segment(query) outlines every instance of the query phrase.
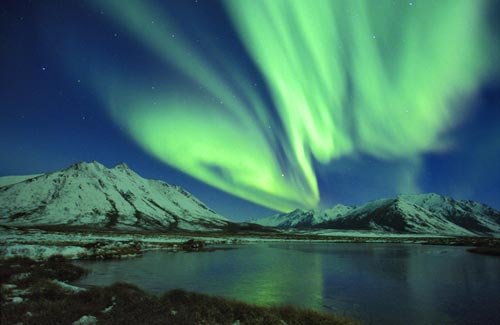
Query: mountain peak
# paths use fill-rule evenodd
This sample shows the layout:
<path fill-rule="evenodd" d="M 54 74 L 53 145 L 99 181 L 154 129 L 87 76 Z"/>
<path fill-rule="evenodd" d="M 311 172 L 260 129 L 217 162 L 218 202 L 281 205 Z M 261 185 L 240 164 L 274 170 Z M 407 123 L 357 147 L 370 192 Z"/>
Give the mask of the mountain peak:
<path fill-rule="evenodd" d="M 130 170 L 129 166 L 124 162 L 122 162 L 118 164 L 114 167 L 112 168 L 115 169 L 125 169 Z"/>
<path fill-rule="evenodd" d="M 90 162 L 81 161 L 73 164 L 66 168 L 67 169 L 85 170 L 92 169 L 105 169 L 106 167 L 100 163 L 94 160 Z"/>
<path fill-rule="evenodd" d="M 500 212 L 480 203 L 470 201 L 456 200 L 448 196 L 444 196 L 433 193 L 427 194 L 411 194 L 401 195 L 391 198 L 374 200 L 363 205 L 350 207 L 338 205 L 328 209 L 304 211 L 297 210 L 287 213 L 254 220 L 252 222 L 263 225 L 281 228 L 308 228 L 374 231 L 396 232 L 426 234 L 471 236 L 478 235 L 491 235 L 498 236 L 500 232 Z"/>
<path fill-rule="evenodd" d="M 133 230 L 145 229 L 166 230 L 196 230 L 219 229 L 227 224 L 227 220 L 210 209 L 191 194 L 179 187 L 165 186 L 163 182 L 145 179 L 132 171 L 124 162 L 110 169 L 96 161 L 90 162 L 78 162 L 62 170 L 46 174 L 41 177 L 27 179 L 9 187 L 4 187 L 0 194 L 0 223 L 11 225 L 64 225 Z"/>

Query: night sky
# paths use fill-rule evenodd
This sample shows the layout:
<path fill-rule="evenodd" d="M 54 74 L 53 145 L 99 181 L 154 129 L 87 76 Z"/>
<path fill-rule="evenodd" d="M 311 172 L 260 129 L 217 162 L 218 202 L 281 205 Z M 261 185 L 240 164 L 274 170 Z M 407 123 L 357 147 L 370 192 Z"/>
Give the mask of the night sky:
<path fill-rule="evenodd" d="M 219 213 L 231 219 L 240 220 L 301 208 L 324 208 L 338 203 L 353 205 L 402 193 L 437 193 L 481 202 L 500 209 L 500 34 L 498 2 L 474 0 L 426 1 L 287 0 L 171 1 L 120 0 L 100 1 L 41 1 L 3 0 L 0 9 L 0 175 L 18 175 L 50 172 L 80 161 L 99 161 L 109 168 L 123 161 L 143 177 L 158 179 L 182 186 Z"/>

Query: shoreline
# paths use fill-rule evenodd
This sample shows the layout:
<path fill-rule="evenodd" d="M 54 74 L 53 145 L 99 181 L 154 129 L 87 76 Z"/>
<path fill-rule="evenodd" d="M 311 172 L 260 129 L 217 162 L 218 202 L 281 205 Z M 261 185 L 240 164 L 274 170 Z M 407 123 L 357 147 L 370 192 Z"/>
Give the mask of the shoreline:
<path fill-rule="evenodd" d="M 202 242 L 206 245 L 247 244 L 262 242 L 307 242 L 330 243 L 394 243 L 481 247 L 500 247 L 500 239 L 489 237 L 444 237 L 404 234 L 380 237 L 372 236 L 348 236 L 342 231 L 336 236 L 305 233 L 243 233 L 239 234 L 225 233 L 144 233 L 95 230 L 50 230 L 35 228 L 4 228 L 0 233 L 0 241 L 3 247 L 0 253 L 0 257 L 24 256 L 40 260 L 46 259 L 52 255 L 62 255 L 66 258 L 73 259 L 105 259 L 139 257 L 146 251 L 157 250 L 165 250 L 176 251 L 183 250 L 182 245 L 189 240 L 194 239 Z"/>
<path fill-rule="evenodd" d="M 385 237 L 328 236 L 320 236 L 313 234 L 280 233 L 273 236 L 266 234 L 228 234 L 186 233 L 154 234 L 114 232 L 70 231 L 52 231 L 30 228 L 4 230 L 0 227 L 0 241 L 2 245 L 0 253 L 2 324 L 35 324 L 53 322 L 61 308 L 67 308 L 59 320 L 71 324 L 119 323 L 148 321 L 152 323 L 161 322 L 180 323 L 231 324 L 358 324 L 355 320 L 301 308 L 286 306 L 259 306 L 204 294 L 174 290 L 160 295 L 149 293 L 131 284 L 121 283 L 105 286 L 80 287 L 73 284 L 86 273 L 83 268 L 70 262 L 70 260 L 98 260 L 140 257 L 146 252 L 154 250 L 201 252 L 222 249 L 232 249 L 232 245 L 267 243 L 327 243 L 437 245 L 469 247 L 466 251 L 479 254 L 498 255 L 500 239 L 485 237 L 432 237 L 406 235 Z M 119 295 L 121 308 L 116 308 L 113 314 L 107 314 L 116 307 L 115 301 Z M 268 315 L 263 318 L 255 318 L 251 315 Z M 147 316 L 141 319 L 145 307 Z M 8 259 L 5 252 L 14 256 Z M 24 256 L 35 257 L 36 261 Z M 233 311 L 227 316 L 227 310 Z M 63 257 L 60 252 L 67 253 Z"/>
<path fill-rule="evenodd" d="M 460 246 L 475 248 L 482 248 L 479 252 L 486 254 L 500 248 L 500 238 L 490 237 L 461 237 L 412 234 L 383 234 L 339 231 L 334 236 L 330 230 L 327 235 L 319 233 L 302 231 L 290 232 L 257 233 L 247 232 L 236 233 L 224 232 L 174 232 L 170 233 L 148 232 L 128 232 L 85 229 L 37 228 L 19 228 L 0 226 L 0 258 L 19 257 L 26 257 L 38 260 L 45 260 L 54 255 L 61 255 L 68 259 L 113 259 L 139 257 L 145 252 L 155 250 L 179 251 L 190 250 L 198 250 L 198 247 L 185 246 L 190 239 L 205 247 L 227 245 L 261 243 L 266 242 L 303 242 L 326 243 L 387 243 L 433 245 Z M 479 253 L 477 249 L 470 249 L 471 253 Z"/>
<path fill-rule="evenodd" d="M 154 295 L 127 283 L 117 283 L 104 287 L 82 288 L 67 283 L 83 277 L 88 271 L 67 261 L 61 256 L 54 256 L 43 262 L 39 262 L 25 258 L 0 259 L 1 295 L 1 306 L 0 319 L 2 324 L 35 324 L 58 323 L 79 325 L 102 324 L 137 324 L 141 323 L 154 324 L 227 324 L 235 325 L 246 324 L 332 324 L 345 325 L 360 324 L 357 320 L 288 305 L 278 306 L 260 306 L 220 297 L 176 289 L 160 295 Z"/>

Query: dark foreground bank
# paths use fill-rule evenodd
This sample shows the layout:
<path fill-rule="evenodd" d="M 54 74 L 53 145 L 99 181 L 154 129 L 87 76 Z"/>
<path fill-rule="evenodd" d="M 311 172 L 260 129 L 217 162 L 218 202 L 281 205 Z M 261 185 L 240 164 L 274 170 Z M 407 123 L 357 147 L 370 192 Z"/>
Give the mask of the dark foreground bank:
<path fill-rule="evenodd" d="M 126 283 L 117 283 L 107 287 L 97 287 L 86 290 L 66 284 L 79 278 L 86 274 L 85 270 L 68 262 L 61 257 L 53 257 L 43 263 L 26 258 L 15 258 L 0 260 L 1 304 L 0 324 L 96 324 L 240 324 L 358 324 L 353 320 L 289 306 L 261 307 L 223 298 L 176 290 L 171 291 L 160 296 L 149 294 L 134 286 Z"/>
<path fill-rule="evenodd" d="M 469 248 L 468 250 L 469 252 L 484 255 L 496 256 L 500 257 L 500 247 L 476 247 L 472 248 Z"/>

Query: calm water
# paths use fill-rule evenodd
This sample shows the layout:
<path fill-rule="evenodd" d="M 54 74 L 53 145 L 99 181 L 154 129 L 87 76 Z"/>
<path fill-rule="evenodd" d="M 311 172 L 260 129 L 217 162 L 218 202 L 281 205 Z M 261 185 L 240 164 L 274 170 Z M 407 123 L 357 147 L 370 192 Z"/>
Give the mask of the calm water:
<path fill-rule="evenodd" d="M 93 271 L 88 277 L 77 282 L 82 285 L 107 285 L 117 281 L 124 281 L 133 283 L 149 291 L 159 293 L 176 288 L 219 295 L 259 304 L 288 303 L 351 316 L 373 324 L 454 324 L 459 323 L 500 324 L 500 258 L 470 254 L 462 247 L 385 244 L 352 244 L 288 243 L 284 244 L 257 244 L 238 246 L 237 249 L 211 252 L 189 253 L 149 252 L 142 258 L 115 261 L 81 262 L 77 263 Z"/>

